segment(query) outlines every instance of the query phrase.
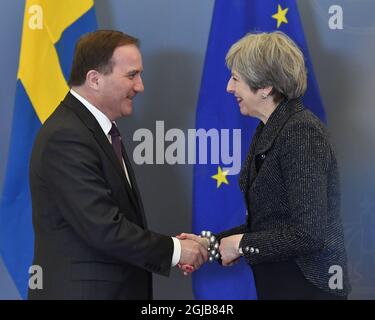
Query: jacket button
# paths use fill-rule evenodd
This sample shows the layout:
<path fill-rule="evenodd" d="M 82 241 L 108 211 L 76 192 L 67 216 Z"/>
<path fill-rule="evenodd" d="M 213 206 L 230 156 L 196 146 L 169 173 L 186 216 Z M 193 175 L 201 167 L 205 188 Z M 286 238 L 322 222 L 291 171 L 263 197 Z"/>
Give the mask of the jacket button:
<path fill-rule="evenodd" d="M 258 252 L 260 252 L 258 248 L 255 248 L 255 253 L 258 254 L 260 253 Z"/>
<path fill-rule="evenodd" d="M 249 246 L 246 246 L 245 248 L 245 252 L 249 252 L 250 249 Z"/>
<path fill-rule="evenodd" d="M 254 253 L 254 251 L 255 251 L 253 247 L 250 248 L 250 253 Z"/>
<path fill-rule="evenodd" d="M 261 159 L 263 159 L 264 160 L 266 156 L 265 154 L 261 154 Z"/>

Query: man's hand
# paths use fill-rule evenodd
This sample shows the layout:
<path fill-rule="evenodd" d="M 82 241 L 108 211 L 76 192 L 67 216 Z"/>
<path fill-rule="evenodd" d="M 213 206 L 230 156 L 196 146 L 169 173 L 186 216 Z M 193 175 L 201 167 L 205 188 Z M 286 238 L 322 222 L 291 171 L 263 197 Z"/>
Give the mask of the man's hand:
<path fill-rule="evenodd" d="M 199 246 L 199 250 L 201 251 L 203 247 L 204 253 L 202 252 L 203 261 L 204 261 L 202 264 L 208 260 L 208 251 L 209 243 L 208 239 L 204 238 L 202 238 L 194 234 L 182 233 L 182 234 L 175 236 L 180 240 L 181 244 L 181 248 L 183 243 L 182 240 L 186 241 L 187 240 L 196 242 Z M 198 270 L 192 264 L 183 262 L 183 257 L 181 252 L 181 258 L 179 263 L 178 266 L 183 271 L 184 275 L 188 275 L 192 273 L 194 270 Z M 198 268 L 202 265 L 200 264 Z M 182 251 L 183 253 L 183 248 Z"/>
<path fill-rule="evenodd" d="M 176 236 L 177 238 L 181 240 L 188 239 L 195 241 L 199 243 L 206 248 L 207 251 L 209 246 L 209 241 L 207 238 L 201 237 L 197 235 L 189 233 L 181 233 L 181 234 Z"/>
<path fill-rule="evenodd" d="M 208 252 L 206 247 L 200 243 L 193 240 L 187 239 L 182 239 L 184 240 L 180 240 L 181 246 L 181 257 L 179 263 L 181 265 L 189 265 L 193 267 L 194 269 L 192 270 L 197 270 L 204 263 L 208 260 Z"/>
<path fill-rule="evenodd" d="M 230 266 L 238 262 L 239 256 L 240 258 L 239 249 L 239 244 L 243 236 L 243 234 L 238 234 L 223 238 L 221 239 L 220 244 L 219 250 L 221 255 L 222 265 L 225 266 Z"/>

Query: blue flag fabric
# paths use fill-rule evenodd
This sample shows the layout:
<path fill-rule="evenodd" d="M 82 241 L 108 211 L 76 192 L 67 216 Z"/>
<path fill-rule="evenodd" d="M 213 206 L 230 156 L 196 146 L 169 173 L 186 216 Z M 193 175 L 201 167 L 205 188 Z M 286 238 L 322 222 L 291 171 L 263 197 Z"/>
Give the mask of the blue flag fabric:
<path fill-rule="evenodd" d="M 37 133 L 42 124 L 66 94 L 68 90 L 67 82 L 73 57 L 73 51 L 75 43 L 82 34 L 97 29 L 93 0 L 63 0 L 65 2 L 37 0 L 26 0 L 23 30 L 13 119 L 8 156 L 7 169 L 0 201 L 0 252 L 6 267 L 22 298 L 26 298 L 28 289 L 29 269 L 32 263 L 34 242 L 31 214 L 31 200 L 28 175 L 29 159 L 33 143 Z M 40 27 L 36 26 L 38 21 L 42 22 Z M 31 27 L 35 23 L 35 30 Z"/>
<path fill-rule="evenodd" d="M 269 32 L 278 30 L 284 32 L 293 39 L 304 53 L 306 65 L 308 72 L 308 84 L 307 91 L 303 99 L 305 105 L 323 121 L 327 121 L 315 78 L 296 2 L 295 0 L 230 0 L 216 0 L 212 20 L 196 114 L 196 129 L 227 129 L 232 130 L 236 128 L 241 129 L 241 159 L 245 159 L 251 140 L 252 136 L 259 121 L 248 117 L 244 117 L 240 114 L 238 105 L 234 97 L 226 92 L 226 86 L 230 76 L 230 72 L 225 65 L 225 56 L 231 45 L 250 32 Z M 227 181 L 220 184 L 215 180 L 228 164 L 221 161 L 217 164 L 208 157 L 208 164 L 197 163 L 194 168 L 193 213 L 193 232 L 198 234 L 202 230 L 210 230 L 216 233 L 245 223 L 246 215 L 245 202 L 238 185 L 238 172 L 234 175 L 229 174 L 224 177 Z M 242 259 L 240 263 L 232 267 L 222 268 L 218 263 L 206 264 L 193 274 L 193 290 L 196 299 L 256 299 L 256 291 L 251 268 Z M 234 141 L 229 139 L 231 153 L 234 149 Z M 199 159 L 199 150 L 197 146 L 197 159 Z"/>

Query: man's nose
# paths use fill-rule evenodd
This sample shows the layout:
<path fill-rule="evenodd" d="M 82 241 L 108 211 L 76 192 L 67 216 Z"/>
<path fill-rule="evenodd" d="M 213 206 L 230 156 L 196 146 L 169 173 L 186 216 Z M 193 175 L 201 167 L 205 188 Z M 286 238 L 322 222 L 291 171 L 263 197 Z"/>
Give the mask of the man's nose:
<path fill-rule="evenodd" d="M 137 92 L 143 92 L 144 90 L 144 86 L 143 81 L 141 77 L 139 77 L 139 78 L 135 84 L 134 86 L 134 90 Z"/>

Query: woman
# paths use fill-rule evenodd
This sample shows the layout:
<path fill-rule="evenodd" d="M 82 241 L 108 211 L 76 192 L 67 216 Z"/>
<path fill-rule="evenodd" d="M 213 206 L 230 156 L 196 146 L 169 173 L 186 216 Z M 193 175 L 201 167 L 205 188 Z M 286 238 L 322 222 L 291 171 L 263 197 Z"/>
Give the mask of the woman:
<path fill-rule="evenodd" d="M 292 40 L 281 32 L 248 34 L 232 46 L 226 56 L 226 62 L 232 74 L 226 89 L 237 98 L 241 115 L 259 118 L 260 122 L 256 130 L 249 152 L 241 170 L 239 184 L 244 195 L 248 211 L 247 223 L 231 230 L 219 234 L 221 259 L 224 266 L 231 265 L 242 255 L 253 270 L 258 299 L 346 299 L 350 288 L 347 273 L 347 265 L 343 232 L 340 217 L 340 203 L 338 169 L 336 159 L 325 128 L 321 121 L 302 105 L 301 97 L 306 90 L 307 80 L 303 54 Z"/>

